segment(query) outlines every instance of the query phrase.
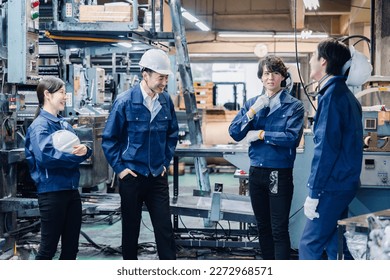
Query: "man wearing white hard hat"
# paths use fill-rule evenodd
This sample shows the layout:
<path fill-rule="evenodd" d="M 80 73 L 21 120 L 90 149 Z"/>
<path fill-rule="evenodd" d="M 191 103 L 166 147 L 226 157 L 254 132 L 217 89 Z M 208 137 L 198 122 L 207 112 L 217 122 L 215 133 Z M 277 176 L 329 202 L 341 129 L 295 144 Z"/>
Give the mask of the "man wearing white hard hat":
<path fill-rule="evenodd" d="M 122 224 L 122 251 L 123 259 L 137 259 L 138 240 L 141 220 L 143 202 L 146 205 L 153 225 L 159 259 L 176 259 L 176 249 L 171 220 L 167 171 L 174 153 L 178 139 L 178 125 L 173 103 L 169 95 L 165 90 L 168 79 L 168 75 L 172 73 L 170 69 L 170 60 L 164 51 L 157 49 L 150 49 L 144 53 L 139 63 L 143 80 L 133 88 L 119 95 L 113 105 L 104 130 L 102 145 L 104 153 L 109 163 L 118 177 L 121 202 Z"/>
<path fill-rule="evenodd" d="M 360 104 L 348 87 L 348 85 L 356 86 L 363 83 L 371 72 L 371 66 L 366 58 L 343 43 L 334 39 L 328 39 L 319 43 L 310 61 L 311 70 L 310 77 L 318 82 L 318 106 L 314 121 L 313 131 L 315 144 L 310 175 L 307 186 L 309 192 L 304 205 L 304 213 L 307 218 L 306 224 L 301 239 L 299 249 L 299 258 L 305 260 L 313 260 L 322 259 L 325 251 L 328 259 L 336 259 L 338 246 L 337 229 L 337 221 L 347 217 L 348 212 L 348 206 L 355 196 L 360 184 L 360 175 L 362 162 L 363 148 L 362 110 Z"/>

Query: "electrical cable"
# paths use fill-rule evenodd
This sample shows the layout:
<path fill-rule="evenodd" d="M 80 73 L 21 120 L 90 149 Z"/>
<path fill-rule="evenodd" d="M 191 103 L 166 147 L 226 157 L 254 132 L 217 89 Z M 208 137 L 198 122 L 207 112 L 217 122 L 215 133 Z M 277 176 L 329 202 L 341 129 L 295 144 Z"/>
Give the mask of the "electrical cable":
<path fill-rule="evenodd" d="M 294 31 L 295 37 L 294 35 L 295 53 L 297 68 L 297 70 L 300 81 L 301 82 L 304 93 L 306 96 L 310 104 L 314 110 L 315 112 L 316 110 L 316 109 L 308 93 L 307 92 L 306 87 L 303 81 L 302 75 L 300 69 L 299 61 L 298 56 L 297 34 L 297 0 L 294 0 Z"/>
<path fill-rule="evenodd" d="M 92 221 L 82 221 L 83 224 L 92 224 L 107 220 L 108 219 L 109 219 L 113 216 L 119 214 L 118 212 L 114 211 L 110 213 L 104 217 L 99 219 L 96 219 Z M 88 216 L 90 215 L 86 215 L 84 216 Z"/>
<path fill-rule="evenodd" d="M 7 213 L 9 212 L 6 212 L 4 222 L 6 232 L 4 233 L 4 237 L 24 235 L 23 234 L 33 231 L 38 228 L 40 228 L 37 226 L 40 226 L 40 219 L 27 226 L 18 228 L 18 229 L 11 231 L 8 230 L 8 227 L 6 223 L 7 217 Z"/>
<path fill-rule="evenodd" d="M 358 38 L 361 40 L 359 40 L 352 45 L 354 46 L 363 40 L 368 43 L 367 44 L 367 46 L 370 53 L 371 51 L 371 40 L 365 36 L 363 35 L 352 35 L 348 36 L 344 36 L 338 39 L 340 41 L 344 43 L 349 40 L 352 39 Z"/>
<path fill-rule="evenodd" d="M 148 227 L 145 223 L 143 219 L 141 219 L 142 224 L 144 225 L 146 229 L 147 229 L 151 232 L 155 232 L 153 230 Z"/>
<path fill-rule="evenodd" d="M 108 43 L 114 43 L 127 42 L 130 40 L 124 40 L 105 38 L 97 38 L 81 36 L 68 36 L 54 35 L 49 32 L 50 31 L 45 31 L 44 35 L 48 38 L 54 40 L 62 40 L 81 41 L 93 42 Z"/>
<path fill-rule="evenodd" d="M 85 232 L 81 230 L 80 233 L 94 248 L 98 249 L 103 252 L 107 253 L 116 254 L 122 254 L 122 251 L 120 250 L 107 245 L 108 246 L 102 246 L 93 241 Z"/>
<path fill-rule="evenodd" d="M 195 236 L 193 236 L 184 223 L 181 217 L 182 216 L 178 216 L 181 223 L 182 224 L 189 235 L 190 236 L 193 238 L 195 238 Z"/>

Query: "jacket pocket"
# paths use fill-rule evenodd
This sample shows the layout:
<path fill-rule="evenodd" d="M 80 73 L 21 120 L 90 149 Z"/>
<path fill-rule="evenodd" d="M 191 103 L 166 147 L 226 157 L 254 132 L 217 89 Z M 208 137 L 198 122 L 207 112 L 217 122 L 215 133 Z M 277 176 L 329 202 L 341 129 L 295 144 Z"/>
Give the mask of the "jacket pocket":
<path fill-rule="evenodd" d="M 148 116 L 148 112 L 146 112 L 146 107 L 145 110 L 137 109 L 139 110 L 135 109 L 133 111 L 127 110 L 126 113 L 126 120 L 128 124 L 127 128 L 128 132 L 140 132 L 149 130 L 150 114 Z"/>
<path fill-rule="evenodd" d="M 293 112 L 282 112 L 276 111 L 270 116 L 271 120 L 271 124 L 270 129 L 272 131 L 284 131 L 287 125 L 287 120 L 292 116 Z"/>
<path fill-rule="evenodd" d="M 166 108 L 164 108 L 159 112 L 155 118 L 155 127 L 157 131 L 167 131 L 168 129 L 169 124 L 172 120 L 172 116 L 171 116 L 170 112 L 168 112 Z"/>

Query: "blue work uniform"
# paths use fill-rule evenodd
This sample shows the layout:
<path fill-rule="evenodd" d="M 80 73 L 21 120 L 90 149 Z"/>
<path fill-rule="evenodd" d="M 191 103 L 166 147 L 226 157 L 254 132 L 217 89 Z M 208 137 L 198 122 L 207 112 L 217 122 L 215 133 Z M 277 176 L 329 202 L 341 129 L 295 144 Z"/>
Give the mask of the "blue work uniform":
<path fill-rule="evenodd" d="M 78 190 L 80 177 L 79 164 L 91 156 L 92 150 L 89 148 L 87 154 L 83 156 L 77 156 L 70 153 L 64 153 L 54 148 L 53 143 L 52 134 L 58 130 L 65 129 L 75 133 L 71 125 L 65 121 L 64 117 L 58 116 L 54 116 L 41 108 L 39 115 L 28 128 L 25 143 L 25 154 L 29 167 L 31 176 L 36 184 L 38 193 L 42 193 L 67 190 Z"/>
<path fill-rule="evenodd" d="M 250 130 L 264 130 L 264 141 L 258 141 L 252 142 L 249 148 L 250 165 L 258 167 L 277 168 L 292 168 L 296 157 L 296 148 L 299 144 L 302 135 L 303 127 L 304 107 L 302 102 L 290 95 L 287 90 L 282 90 L 276 97 L 275 105 L 264 108 L 257 113 L 252 120 L 249 120 L 246 114 L 251 106 L 255 103 L 257 97 L 252 98 L 247 101 L 232 122 L 229 128 L 229 135 L 236 141 L 242 141 Z"/>
<path fill-rule="evenodd" d="M 301 240 L 299 250 L 299 258 L 304 259 L 320 259 L 325 249 L 329 259 L 336 259 L 337 253 L 337 221 L 346 217 L 349 204 L 355 196 L 360 184 L 360 175 L 362 163 L 363 146 L 362 110 L 360 104 L 348 87 L 343 76 L 335 76 L 330 79 L 319 92 L 318 99 L 318 108 L 314 120 L 314 153 L 311 170 L 308 182 L 309 197 L 320 200 L 317 209 L 320 217 L 307 221 Z"/>
<path fill-rule="evenodd" d="M 152 112 L 144 105 L 144 101 L 139 84 L 132 89 L 119 95 L 114 103 L 103 133 L 103 141 L 102 146 L 106 157 L 113 170 L 118 174 L 126 168 L 128 168 L 145 176 L 151 174 L 155 177 L 163 172 L 164 166 L 167 170 L 173 157 L 178 139 L 178 124 L 173 104 L 167 92 L 159 94 L 158 101 Z"/>
<path fill-rule="evenodd" d="M 151 218 L 152 224 L 154 229 L 159 259 L 176 259 L 176 249 L 170 214 L 168 178 L 166 173 L 162 175 L 164 170 L 168 170 L 171 161 L 178 141 L 178 125 L 173 103 L 168 93 L 164 92 L 158 95 L 158 99 L 154 101 L 152 107 L 147 104 L 144 98 L 139 84 L 130 90 L 120 94 L 114 103 L 103 133 L 102 147 L 106 157 L 113 170 L 118 174 L 127 168 L 136 173 L 136 177 L 128 174 L 119 180 L 119 193 L 121 197 L 122 229 L 122 251 L 123 259 L 137 259 L 138 241 L 143 203 L 145 203 Z"/>
<path fill-rule="evenodd" d="M 28 128 L 25 141 L 25 154 L 29 167 L 31 176 L 36 184 L 38 195 L 38 202 L 40 214 L 41 226 L 41 242 L 38 253 L 35 258 L 39 260 L 49 260 L 53 258 L 57 250 L 58 243 L 61 237 L 61 251 L 59 259 L 70 260 L 76 259 L 78 247 L 81 226 L 82 212 L 81 200 L 78 188 L 80 176 L 79 164 L 92 155 L 92 151 L 89 147 L 86 155 L 82 156 L 62 152 L 54 148 L 52 134 L 57 131 L 65 129 L 75 133 L 70 124 L 66 122 L 64 118 L 60 116 L 55 116 L 42 109 L 39 115 Z"/>
<path fill-rule="evenodd" d="M 244 139 L 250 130 L 264 130 L 264 139 L 251 142 L 249 149 L 250 164 L 249 177 L 249 189 L 252 207 L 256 218 L 259 236 L 259 241 L 263 259 L 271 260 L 275 259 L 282 260 L 289 259 L 291 246 L 289 232 L 289 216 L 294 188 L 292 170 L 296 156 L 296 148 L 299 144 L 303 129 L 304 109 L 302 102 L 290 95 L 287 90 L 283 90 L 271 98 L 269 106 L 260 110 L 252 119 L 248 119 L 247 112 L 255 102 L 257 97 L 248 100 L 232 122 L 229 128 L 229 132 L 233 139 L 237 141 Z"/>

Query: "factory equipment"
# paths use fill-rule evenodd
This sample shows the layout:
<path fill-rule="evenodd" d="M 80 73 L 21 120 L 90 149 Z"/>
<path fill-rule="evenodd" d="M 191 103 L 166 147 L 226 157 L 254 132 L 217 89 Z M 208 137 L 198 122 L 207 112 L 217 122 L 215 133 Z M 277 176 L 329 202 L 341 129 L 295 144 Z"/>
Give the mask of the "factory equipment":
<path fill-rule="evenodd" d="M 152 1 L 145 16 L 144 31 L 140 30 L 138 19 L 139 11 L 144 12 L 137 0 L 118 3 L 108 3 L 98 6 L 96 1 L 56 0 L 47 1 L 29 0 L 0 1 L 0 27 L 3 31 L 0 36 L 0 78 L 1 82 L 0 103 L 0 120 L 1 124 L 0 139 L 0 253 L 12 246 L 14 238 L 21 233 L 18 218 L 36 219 L 39 215 L 36 197 L 36 189 L 30 176 L 24 153 L 24 136 L 34 117 L 38 104 L 35 90 L 39 79 L 46 74 L 60 77 L 65 82 L 67 102 L 63 115 L 73 126 L 81 142 L 93 147 L 93 155 L 80 166 L 80 191 L 87 192 L 99 184 L 106 184 L 112 175 L 101 148 L 102 133 L 110 106 L 117 95 L 138 83 L 139 67 L 137 61 L 144 51 L 161 41 L 165 43 L 173 38 L 172 32 L 163 32 L 163 1 L 159 1 L 159 8 L 155 8 L 156 2 Z M 170 44 L 159 44 L 164 48 Z"/>
<path fill-rule="evenodd" d="M 39 14 L 40 8 L 40 1 L 34 0 L 11 0 L 0 3 L 0 11 L 2 16 L 0 22 L 1 29 L 5 31 L 0 36 L 0 77 L 1 81 L 0 104 L 0 168 L 1 172 L 0 183 L 0 252 L 12 246 L 14 238 L 20 231 L 17 218 L 28 217 L 32 218 L 39 216 L 36 197 L 36 188 L 30 176 L 24 153 L 24 137 L 28 127 L 33 120 L 38 104 L 36 93 L 36 87 L 43 74 L 63 76 L 66 86 L 66 90 L 68 98 L 65 110 L 63 114 L 74 127 L 81 141 L 92 147 L 94 151 L 92 157 L 82 163 L 80 169 L 81 175 L 80 186 L 82 190 L 90 189 L 101 183 L 105 183 L 108 178 L 108 165 L 104 157 L 101 147 L 101 136 L 108 110 L 101 108 L 105 101 L 105 72 L 102 68 L 85 63 L 72 65 L 68 59 L 68 47 L 63 45 L 59 46 L 54 56 L 45 54 L 41 55 L 39 50 L 40 30 Z M 53 13 L 58 13 L 58 1 L 52 1 Z M 42 63 L 44 71 L 38 70 Z"/>
<path fill-rule="evenodd" d="M 390 77 L 372 76 L 365 84 L 362 91 L 355 95 L 359 98 L 363 106 L 363 116 L 364 140 L 365 146 L 363 156 L 363 163 L 361 177 L 362 188 L 373 188 L 390 189 L 390 140 L 390 108 Z"/>
<path fill-rule="evenodd" d="M 68 76 L 66 80 L 67 103 L 64 114 L 68 117 L 75 117 L 85 115 L 108 115 L 108 110 L 101 108 L 105 101 L 105 73 L 104 69 L 97 67 L 86 68 L 78 64 L 72 64 L 67 66 L 67 70 Z"/>
<path fill-rule="evenodd" d="M 5 19 L 0 21 L 0 27 L 9 31 L 0 35 L 0 77 L 2 84 L 0 95 L 1 146 L 0 155 L 1 172 L 0 185 L 0 251 L 10 246 L 12 240 L 3 241 L 8 232 L 17 229 L 17 217 L 38 216 L 35 189 L 24 160 L 24 134 L 28 126 L 32 122 L 37 104 L 35 88 L 40 75 L 58 75 L 65 81 L 68 98 L 64 115 L 74 126 L 81 141 L 89 144 L 94 150 L 93 156 L 81 165 L 80 187 L 84 190 L 104 182 L 111 177 L 101 147 L 102 132 L 108 112 L 107 103 L 112 102 L 116 94 L 122 92 L 138 82 L 133 59 L 149 47 L 151 41 L 176 39 L 177 60 L 183 86 L 186 115 L 187 126 L 181 132 L 189 134 L 191 146 L 178 146 L 176 157 L 194 157 L 199 192 L 191 198 L 180 197 L 177 176 L 174 180 L 175 188 L 171 205 L 176 229 L 178 225 L 177 215 L 201 217 L 212 223 L 221 220 L 235 221 L 243 223 L 253 223 L 254 219 L 251 207 L 246 196 L 224 194 L 217 190 L 211 191 L 205 157 L 222 157 L 243 171 L 249 171 L 249 160 L 246 147 L 232 144 L 204 147 L 200 123 L 202 118 L 197 109 L 183 24 L 180 20 L 180 1 L 169 1 L 175 36 L 162 32 L 163 24 L 158 25 L 153 17 L 153 9 L 146 14 L 145 32 L 131 32 L 138 28 L 138 1 L 133 1 L 125 16 L 131 19 L 127 22 L 97 22 L 91 19 L 85 21 L 86 16 L 93 16 L 86 7 L 82 8 L 81 1 L 70 0 L 42 2 L 52 13 L 39 23 L 37 12 L 40 2 L 35 0 L 10 0 L 0 5 L 0 10 Z M 350 209 L 353 215 L 389 208 L 390 195 L 388 147 L 390 128 L 389 113 L 382 101 L 379 110 L 364 111 L 365 134 L 367 146 L 364 152 L 362 176 L 362 186 Z M 298 148 L 294 171 L 295 190 L 290 218 L 290 231 L 293 250 L 298 248 L 299 239 L 306 220 L 302 208 L 307 192 L 305 186 L 309 175 L 313 148 L 313 134 L 308 129 L 304 134 L 302 145 Z M 388 90 L 388 81 L 379 79 L 368 81 L 365 91 L 372 93 L 374 88 L 381 93 Z M 50 53 L 42 54 L 38 61 L 39 48 L 38 39 L 54 41 L 56 49 Z M 126 49 L 117 45 L 123 41 L 131 41 L 132 47 Z M 255 246 L 244 242 L 232 246 Z M 215 242 L 212 246 L 225 246 L 228 244 Z M 39 31 L 47 30 L 44 36 L 39 37 Z M 109 15 L 110 9 L 103 9 L 103 13 Z M 157 14 L 161 21 L 163 15 L 161 10 Z M 190 241 L 182 244 L 194 246 Z M 211 244 L 199 242 L 197 246 Z M 203 192 L 210 196 L 198 195 Z M 107 93 L 107 84 L 111 87 Z"/>

